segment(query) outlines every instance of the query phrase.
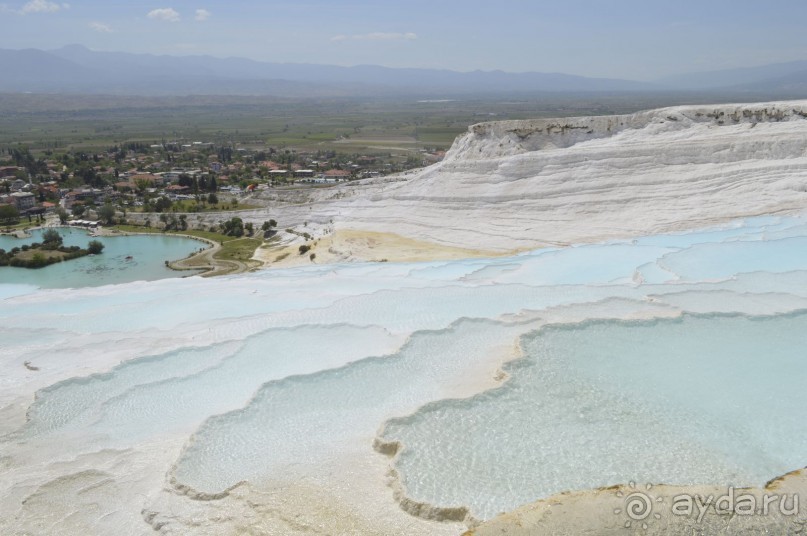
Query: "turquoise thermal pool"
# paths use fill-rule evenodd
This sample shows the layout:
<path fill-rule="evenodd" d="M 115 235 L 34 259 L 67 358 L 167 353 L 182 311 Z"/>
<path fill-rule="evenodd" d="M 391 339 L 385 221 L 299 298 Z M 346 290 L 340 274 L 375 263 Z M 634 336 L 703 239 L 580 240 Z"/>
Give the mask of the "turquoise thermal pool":
<path fill-rule="evenodd" d="M 77 246 L 85 248 L 90 240 L 100 240 L 105 246 L 102 254 L 83 257 L 37 269 L 9 267 L 0 267 L 0 285 L 5 284 L 31 285 L 42 288 L 75 288 L 170 278 L 186 277 L 195 273 L 191 271 L 175 271 L 166 267 L 164 262 L 182 259 L 201 249 L 208 248 L 207 244 L 196 240 L 182 237 L 161 235 L 136 235 L 92 237 L 84 230 L 65 227 L 57 227 L 64 240 L 64 246 Z M 31 237 L 21 239 L 10 236 L 0 236 L 0 248 L 8 250 L 35 242 L 41 242 L 42 229 L 31 231 Z"/>
<path fill-rule="evenodd" d="M 456 508 L 480 520 L 557 492 L 636 481 L 681 484 L 757 485 L 806 464 L 807 434 L 801 413 L 807 402 L 807 337 L 807 218 L 763 216 L 704 230 L 534 252 L 503 258 L 399 264 L 379 263 L 314 266 L 210 279 L 189 278 L 76 289 L 40 289 L 0 284 L 0 364 L 0 408 L 24 407 L 27 417 L 4 423 L 0 454 L 5 471 L 3 497 L 17 497 L 25 488 L 92 465 L 109 453 L 143 453 L 163 483 L 151 494 L 133 490 L 146 512 L 168 512 L 178 499 L 158 490 L 162 485 L 181 492 L 181 497 L 219 500 L 242 482 L 266 491 L 304 480 L 310 487 L 365 486 L 367 473 L 384 482 L 388 475 L 373 464 L 381 459 L 395 470 L 386 490 L 411 512 Z M 126 470 L 104 466 L 114 481 Z"/>

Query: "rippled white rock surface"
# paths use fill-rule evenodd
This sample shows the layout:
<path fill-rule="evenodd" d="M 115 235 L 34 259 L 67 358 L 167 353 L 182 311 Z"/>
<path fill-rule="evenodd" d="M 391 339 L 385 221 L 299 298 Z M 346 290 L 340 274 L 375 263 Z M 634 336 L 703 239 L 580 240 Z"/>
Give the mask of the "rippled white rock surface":
<path fill-rule="evenodd" d="M 277 206 L 285 220 L 318 222 L 342 228 L 389 232 L 432 243 L 493 252 L 505 252 L 653 234 L 676 229 L 691 229 L 738 218 L 807 208 L 807 101 L 672 107 L 627 115 L 495 122 L 476 124 L 456 140 L 443 162 L 400 178 L 382 179 L 357 187 L 350 185 L 313 194 L 313 201 L 301 207 Z M 351 250 L 341 252 L 350 259 Z"/>
<path fill-rule="evenodd" d="M 471 517 L 479 519 L 563 489 L 591 487 L 632 480 L 755 484 L 802 465 L 807 438 L 798 418 L 806 400 L 798 388 L 807 376 L 802 350 L 807 293 L 807 219 L 771 216 L 738 221 L 707 230 L 532 252 L 503 258 L 445 262 L 319 266 L 207 280 L 196 278 L 73 290 L 37 290 L 0 286 L 1 441 L 0 532 L 103 533 L 233 534 L 248 531 L 290 534 L 324 530 L 338 533 L 457 534 Z"/>

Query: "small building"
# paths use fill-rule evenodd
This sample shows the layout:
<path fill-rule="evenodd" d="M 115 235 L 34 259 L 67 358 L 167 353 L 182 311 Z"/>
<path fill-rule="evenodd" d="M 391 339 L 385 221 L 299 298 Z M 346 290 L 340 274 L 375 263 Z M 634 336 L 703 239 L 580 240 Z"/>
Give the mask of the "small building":
<path fill-rule="evenodd" d="M 189 187 L 176 184 L 173 184 L 165 188 L 165 192 L 169 194 L 179 195 L 182 194 L 187 194 L 191 192 Z"/>
<path fill-rule="evenodd" d="M 162 186 L 165 182 L 164 176 L 160 174 L 144 173 L 140 173 L 131 175 L 128 182 L 136 189 L 139 185 L 146 185 L 147 187 L 156 186 Z"/>
<path fill-rule="evenodd" d="M 25 211 L 26 216 L 42 215 L 46 213 L 46 209 L 43 207 L 39 207 L 35 206 L 31 208 L 30 208 Z"/>
<path fill-rule="evenodd" d="M 82 220 L 73 220 L 67 223 L 72 226 L 92 228 L 96 228 L 98 225 L 98 221 Z"/>
<path fill-rule="evenodd" d="M 0 177 L 4 178 L 8 177 L 13 176 L 19 171 L 24 171 L 24 169 L 16 166 L 0 166 Z"/>
<path fill-rule="evenodd" d="M 21 212 L 25 211 L 32 208 L 36 205 L 36 199 L 33 193 L 26 192 L 13 192 L 10 196 L 14 201 L 16 208 Z"/>
<path fill-rule="evenodd" d="M 259 166 L 260 166 L 269 170 L 281 170 L 282 166 L 276 162 L 268 160 L 267 160 L 259 162 Z"/>
<path fill-rule="evenodd" d="M 44 183 L 39 185 L 39 192 L 43 195 L 47 197 L 52 199 L 56 199 L 60 197 L 59 189 L 54 182 Z"/>
<path fill-rule="evenodd" d="M 179 180 L 179 176 L 184 172 L 179 170 L 171 170 L 173 171 L 163 172 L 161 175 L 163 180 L 163 184 L 176 184 Z"/>
<path fill-rule="evenodd" d="M 329 182 L 332 182 L 348 180 L 351 176 L 351 172 L 345 170 L 335 169 L 329 169 L 322 174 L 322 178 Z"/>
<path fill-rule="evenodd" d="M 64 195 L 64 204 L 66 209 L 71 209 L 75 203 L 96 202 L 97 198 L 103 195 L 103 191 L 96 189 L 88 189 L 87 188 L 80 190 L 73 190 Z"/>
<path fill-rule="evenodd" d="M 174 169 L 162 173 L 161 175 L 163 179 L 163 184 L 174 184 L 178 183 L 181 175 L 187 175 L 191 177 L 196 177 L 201 174 L 201 170 L 197 169 L 188 170 L 184 169 Z"/>

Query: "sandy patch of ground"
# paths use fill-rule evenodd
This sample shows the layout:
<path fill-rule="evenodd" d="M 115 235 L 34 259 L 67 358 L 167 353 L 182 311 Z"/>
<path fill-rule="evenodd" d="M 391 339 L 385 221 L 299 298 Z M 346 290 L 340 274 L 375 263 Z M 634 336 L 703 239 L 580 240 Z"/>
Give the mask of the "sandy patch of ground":
<path fill-rule="evenodd" d="M 353 262 L 415 262 L 500 256 L 502 252 L 496 252 L 452 247 L 414 239 L 391 233 L 355 230 L 351 229 L 340 229 L 321 237 L 306 241 L 300 239 L 286 240 L 273 247 L 259 247 L 253 258 L 262 262 L 266 268 L 281 268 L 322 264 Z M 305 244 L 311 249 L 301 255 L 299 247 Z"/>

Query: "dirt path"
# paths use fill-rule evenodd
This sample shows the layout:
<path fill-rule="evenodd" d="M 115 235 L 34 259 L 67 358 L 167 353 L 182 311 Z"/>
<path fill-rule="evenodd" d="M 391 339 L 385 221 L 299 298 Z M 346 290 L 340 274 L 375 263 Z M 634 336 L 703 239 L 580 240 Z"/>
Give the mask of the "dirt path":
<path fill-rule="evenodd" d="M 187 258 L 167 264 L 171 269 L 178 270 L 205 270 L 200 276 L 207 277 L 236 274 L 246 272 L 256 267 L 242 261 L 225 259 L 218 259 L 213 256 L 221 250 L 221 245 L 217 243 L 211 242 L 212 246 Z"/>
<path fill-rule="evenodd" d="M 219 259 L 214 257 L 222 248 L 221 244 L 215 241 L 187 234 L 171 233 L 170 236 L 177 236 L 202 241 L 211 246 L 186 258 L 167 263 L 168 268 L 179 271 L 197 271 L 202 270 L 201 277 L 209 277 L 236 274 L 246 272 L 259 266 L 235 260 Z M 155 233 L 138 233 L 100 228 L 97 233 L 102 236 L 114 236 L 139 234 L 146 235 L 151 235 Z"/>

